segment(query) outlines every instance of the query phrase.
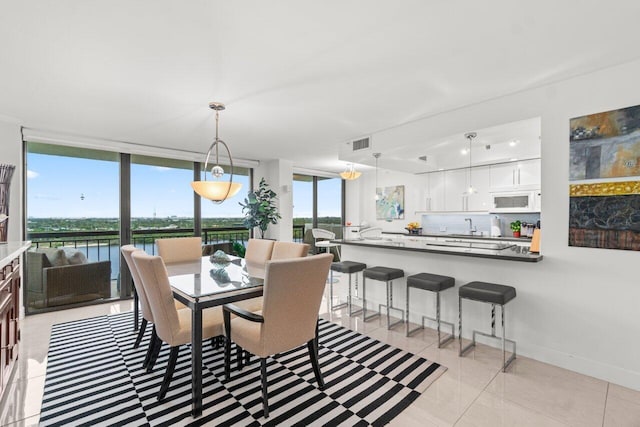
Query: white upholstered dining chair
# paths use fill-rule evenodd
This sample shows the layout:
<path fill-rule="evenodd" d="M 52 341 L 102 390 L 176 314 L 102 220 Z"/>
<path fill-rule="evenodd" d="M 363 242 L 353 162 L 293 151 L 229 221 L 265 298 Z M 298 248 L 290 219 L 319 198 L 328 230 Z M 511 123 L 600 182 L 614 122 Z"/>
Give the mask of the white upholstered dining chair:
<path fill-rule="evenodd" d="M 152 256 L 140 251 L 135 251 L 130 255 L 139 273 L 144 290 L 148 298 L 150 308 L 153 315 L 155 329 L 160 342 L 156 342 L 157 350 L 152 357 L 157 358 L 162 341 L 166 343 L 171 347 L 166 372 L 158 396 L 158 400 L 162 400 L 167 393 L 176 364 L 180 346 L 191 342 L 191 309 L 176 310 L 168 275 L 163 259 L 159 256 Z M 203 311 L 202 326 L 202 336 L 203 340 L 222 335 L 223 331 L 223 323 L 221 307 L 214 307 Z"/>
<path fill-rule="evenodd" d="M 272 254 L 273 248 L 275 242 L 273 240 L 261 239 L 249 239 L 245 253 L 245 259 L 247 263 L 260 266 L 264 266 L 266 262 L 270 259 Z"/>
<path fill-rule="evenodd" d="M 306 257 L 309 251 L 310 245 L 305 243 L 287 242 L 277 241 L 274 244 L 273 249 L 270 260 Z"/>
<path fill-rule="evenodd" d="M 306 344 L 318 387 L 322 389 L 324 385 L 318 361 L 317 334 L 318 314 L 326 280 L 333 257 L 330 253 L 307 257 L 270 261 L 266 266 L 263 299 L 263 308 L 260 314 L 252 313 L 230 304 L 223 307 L 224 315 L 225 332 L 227 339 L 225 346 L 225 376 L 229 380 L 230 374 L 231 340 L 238 346 L 260 358 L 263 407 L 265 419 L 269 414 L 267 391 L 267 380 L 266 361 L 269 356 L 290 350 Z M 238 317 L 231 318 L 232 313 Z"/>
<path fill-rule="evenodd" d="M 200 260 L 202 256 L 202 241 L 201 237 L 180 237 L 178 238 L 173 238 L 157 239 L 156 243 L 158 250 L 158 254 L 166 264 L 172 263 L 194 261 Z"/>

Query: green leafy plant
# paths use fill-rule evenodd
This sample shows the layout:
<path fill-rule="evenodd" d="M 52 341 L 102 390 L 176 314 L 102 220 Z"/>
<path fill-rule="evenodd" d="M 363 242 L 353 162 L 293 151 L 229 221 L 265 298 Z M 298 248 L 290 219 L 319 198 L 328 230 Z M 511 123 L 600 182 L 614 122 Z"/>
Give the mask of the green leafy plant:
<path fill-rule="evenodd" d="M 233 254 L 239 257 L 244 258 L 245 256 L 246 249 L 244 245 L 240 242 L 236 241 L 232 241 L 232 250 Z"/>
<path fill-rule="evenodd" d="M 517 220 L 510 223 L 510 227 L 513 232 L 520 232 L 521 230 L 521 221 L 519 220 Z"/>
<path fill-rule="evenodd" d="M 245 216 L 242 223 L 249 229 L 256 227 L 260 230 L 260 238 L 263 238 L 269 224 L 276 224 L 281 217 L 277 209 L 275 202 L 277 198 L 277 194 L 270 188 L 264 178 L 261 178 L 258 189 L 248 194 L 244 201 L 239 203 Z"/>

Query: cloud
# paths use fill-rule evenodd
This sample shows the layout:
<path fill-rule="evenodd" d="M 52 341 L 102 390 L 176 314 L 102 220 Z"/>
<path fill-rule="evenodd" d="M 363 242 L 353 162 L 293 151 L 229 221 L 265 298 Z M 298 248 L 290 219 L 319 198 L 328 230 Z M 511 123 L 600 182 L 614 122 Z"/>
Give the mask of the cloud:
<path fill-rule="evenodd" d="M 161 172 L 165 172 L 170 170 L 172 169 L 168 167 L 156 166 L 155 165 L 154 169 Z"/>
<path fill-rule="evenodd" d="M 39 175 L 40 174 L 36 172 L 31 170 L 27 170 L 27 179 L 34 179 L 38 177 Z"/>

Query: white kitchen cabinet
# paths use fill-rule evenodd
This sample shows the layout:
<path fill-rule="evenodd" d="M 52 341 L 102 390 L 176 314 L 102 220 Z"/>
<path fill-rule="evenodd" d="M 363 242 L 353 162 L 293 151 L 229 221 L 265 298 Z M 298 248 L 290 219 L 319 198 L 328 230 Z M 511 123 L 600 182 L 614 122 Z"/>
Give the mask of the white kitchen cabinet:
<path fill-rule="evenodd" d="M 466 211 L 467 201 L 466 192 L 468 188 L 468 169 L 457 169 L 455 170 L 449 170 L 445 172 L 445 206 L 444 210 L 449 211 Z"/>
<path fill-rule="evenodd" d="M 490 186 L 492 191 L 503 191 L 527 189 L 539 189 L 541 185 L 541 163 L 540 159 L 530 159 L 532 160 L 518 161 L 499 164 L 490 166 Z"/>
<path fill-rule="evenodd" d="M 488 211 L 490 206 L 490 196 L 489 192 L 490 186 L 490 168 L 486 165 L 481 167 L 474 167 L 472 170 L 471 181 L 473 186 L 476 191 L 475 193 L 467 196 L 467 211 Z"/>
<path fill-rule="evenodd" d="M 445 210 L 445 174 L 442 170 L 437 172 L 428 173 L 428 192 L 426 204 L 426 210 L 431 211 L 441 211 Z"/>
<path fill-rule="evenodd" d="M 473 167 L 471 170 L 471 175 L 469 175 L 469 169 L 461 169 L 446 171 L 445 178 L 445 211 L 488 211 L 489 207 L 489 188 L 490 174 L 489 167 L 484 166 L 482 167 Z M 475 191 L 473 194 L 468 194 L 469 184 L 469 178 Z"/>

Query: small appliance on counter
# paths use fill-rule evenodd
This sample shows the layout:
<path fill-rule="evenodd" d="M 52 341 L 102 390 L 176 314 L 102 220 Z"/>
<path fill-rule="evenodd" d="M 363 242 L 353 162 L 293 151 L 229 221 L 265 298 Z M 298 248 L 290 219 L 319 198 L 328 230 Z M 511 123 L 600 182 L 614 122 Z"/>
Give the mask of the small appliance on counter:
<path fill-rule="evenodd" d="M 497 216 L 495 216 L 491 218 L 491 227 L 490 236 L 493 237 L 501 237 L 501 231 L 500 218 Z"/>

